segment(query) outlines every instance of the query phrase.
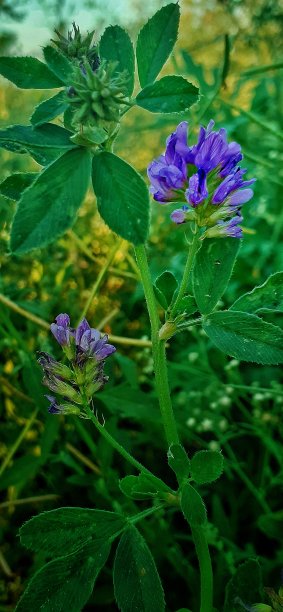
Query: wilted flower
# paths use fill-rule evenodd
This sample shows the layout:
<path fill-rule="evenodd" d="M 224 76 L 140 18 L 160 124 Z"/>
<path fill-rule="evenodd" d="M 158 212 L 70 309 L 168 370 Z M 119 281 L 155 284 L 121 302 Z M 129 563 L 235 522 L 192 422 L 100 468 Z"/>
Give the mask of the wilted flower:
<path fill-rule="evenodd" d="M 172 222 L 179 224 L 194 220 L 199 227 L 207 228 L 202 237 L 222 236 L 241 237 L 242 233 L 239 223 L 243 220 L 240 211 L 241 206 L 252 198 L 253 192 L 250 187 L 256 179 L 244 180 L 246 170 L 241 168 L 237 165 L 243 158 L 240 145 L 235 142 L 227 143 L 226 129 L 222 128 L 217 132 L 213 131 L 214 123 L 211 119 L 206 129 L 201 126 L 197 144 L 189 147 L 187 143 L 187 136 L 188 122 L 181 122 L 174 133 L 166 140 L 166 152 L 151 163 L 148 168 L 148 175 L 151 182 L 150 190 L 153 194 L 154 199 L 161 203 L 176 202 L 183 202 L 182 207 L 175 210 L 171 215 Z"/>
<path fill-rule="evenodd" d="M 77 328 L 70 328 L 70 317 L 66 314 L 61 314 L 56 317 L 56 323 L 51 324 L 51 330 L 54 336 L 63 349 L 70 363 L 69 366 L 56 361 L 52 356 L 45 352 L 40 352 L 38 361 L 44 370 L 43 383 L 51 390 L 63 398 L 63 402 L 58 403 L 57 398 L 52 395 L 45 395 L 50 403 L 49 412 L 55 414 L 78 414 L 84 417 L 84 400 L 89 401 L 94 393 L 100 389 L 108 380 L 104 373 L 104 360 L 116 350 L 114 346 L 108 343 L 108 335 L 102 335 L 98 330 L 91 328 L 86 319 L 82 320 Z"/>

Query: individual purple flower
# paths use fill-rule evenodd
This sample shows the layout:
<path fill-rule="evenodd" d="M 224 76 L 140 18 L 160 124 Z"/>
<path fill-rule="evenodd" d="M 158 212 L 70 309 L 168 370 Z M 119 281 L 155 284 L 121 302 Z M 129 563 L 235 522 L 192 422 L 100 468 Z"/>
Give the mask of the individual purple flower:
<path fill-rule="evenodd" d="M 95 357 L 97 361 L 103 360 L 117 350 L 113 345 L 108 344 L 108 335 L 101 336 L 100 332 L 95 329 L 90 327 L 86 319 L 83 319 L 78 326 L 75 332 L 75 338 L 76 346 L 81 348 L 83 352 Z"/>
<path fill-rule="evenodd" d="M 255 181 L 255 179 L 246 180 L 248 181 L 243 180 L 243 176 L 246 172 L 246 169 L 237 168 L 235 171 L 224 178 L 224 179 L 216 189 L 213 195 L 212 200 L 212 204 L 219 204 L 223 203 L 229 195 L 233 193 L 235 197 L 235 191 L 243 188 L 252 185 Z M 246 188 L 243 202 L 241 202 L 241 195 L 239 199 L 239 204 L 244 203 L 250 199 L 253 195 L 253 191 L 249 189 L 248 191 Z M 234 207 L 237 199 L 234 198 Z M 233 202 L 233 196 L 231 196 L 232 200 Z M 231 197 L 230 202 L 231 204 Z"/>
<path fill-rule="evenodd" d="M 181 224 L 185 222 L 186 220 L 186 211 L 189 210 L 189 207 L 185 205 L 183 207 L 172 212 L 170 216 L 172 221 L 177 224 Z"/>
<path fill-rule="evenodd" d="M 189 180 L 189 187 L 185 193 L 187 201 L 194 207 L 198 206 L 201 203 L 207 198 L 208 194 L 207 184 L 206 179 L 206 175 L 205 171 L 200 169 L 197 174 L 192 175 Z"/>
<path fill-rule="evenodd" d="M 51 414 L 75 414 L 79 415 L 80 413 L 80 409 L 76 406 L 68 402 L 63 404 L 58 404 L 56 399 L 54 396 L 46 395 L 44 396 L 49 400 L 50 404 L 48 408 L 48 412 Z"/>
<path fill-rule="evenodd" d="M 220 233 L 221 234 L 225 236 L 232 237 L 241 238 L 243 235 L 242 228 L 238 225 L 243 221 L 243 217 L 239 214 L 236 215 L 236 216 L 227 221 L 220 221 L 218 222 L 218 226 Z"/>
<path fill-rule="evenodd" d="M 176 197 L 175 191 L 182 190 L 187 180 L 187 167 L 185 159 L 189 149 L 187 145 L 187 122 L 181 122 L 176 130 L 167 140 L 165 154 L 160 156 L 149 165 L 148 170 L 148 176 L 151 182 L 151 186 L 150 190 L 153 195 L 154 199 L 160 202 L 168 202 Z"/>
<path fill-rule="evenodd" d="M 61 346 L 69 345 L 70 339 L 70 319 L 68 315 L 64 313 L 59 315 L 55 319 L 57 323 L 52 323 L 50 328 L 52 333 Z"/>

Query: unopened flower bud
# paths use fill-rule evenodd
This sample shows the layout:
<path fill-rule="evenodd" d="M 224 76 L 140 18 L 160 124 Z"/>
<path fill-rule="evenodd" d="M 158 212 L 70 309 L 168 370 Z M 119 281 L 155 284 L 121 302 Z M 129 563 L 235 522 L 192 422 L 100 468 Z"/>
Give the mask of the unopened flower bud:
<path fill-rule="evenodd" d="M 176 332 L 177 330 L 177 326 L 175 322 L 173 321 L 167 321 L 161 328 L 159 331 L 159 339 L 162 340 L 167 340 L 173 336 Z"/>

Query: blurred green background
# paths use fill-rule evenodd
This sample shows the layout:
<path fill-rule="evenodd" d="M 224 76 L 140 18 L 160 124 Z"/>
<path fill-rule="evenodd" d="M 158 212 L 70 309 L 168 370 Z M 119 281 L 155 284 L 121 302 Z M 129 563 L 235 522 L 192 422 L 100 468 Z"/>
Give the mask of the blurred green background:
<path fill-rule="evenodd" d="M 90 191 L 73 228 L 55 244 L 20 258 L 9 255 L 8 236 L 15 203 L 2 197 L 0 201 L 0 388 L 1 400 L 0 485 L 2 500 L 0 507 L 0 610 L 12 611 L 29 575 L 44 561 L 38 554 L 34 559 L 21 547 L 17 534 L 21 523 L 40 511 L 66 505 L 75 505 L 133 511 L 137 504 L 124 499 L 117 486 L 117 477 L 129 470 L 95 434 L 88 422 L 47 416 L 40 371 L 35 366 L 36 350 L 46 350 L 59 357 L 59 352 L 48 332 L 48 326 L 59 312 L 69 312 L 75 325 L 88 303 L 87 317 L 91 325 L 115 336 L 118 350 L 109 367 L 110 381 L 95 403 L 112 434 L 155 472 L 168 479 L 156 399 L 154 394 L 148 320 L 131 246 L 113 236 L 96 212 L 94 197 Z M 270 274 L 283 269 L 282 146 L 282 29 L 283 15 L 277 2 L 229 0 L 182 1 L 180 37 L 171 60 L 166 64 L 163 73 L 179 72 L 200 86 L 201 102 L 181 117 L 153 115 L 136 108 L 127 113 L 116 143 L 116 151 L 145 175 L 148 163 L 163 151 L 166 138 L 181 119 L 189 120 L 191 144 L 196 136 L 199 124 L 215 119 L 217 130 L 224 125 L 229 137 L 242 145 L 249 178 L 256 176 L 255 197 L 244 208 L 244 240 L 230 285 L 222 301 L 229 306 L 240 294 L 264 282 Z M 239 562 L 256 555 L 260 558 L 265 586 L 279 586 L 283 555 L 279 545 L 283 530 L 282 513 L 268 521 L 258 518 L 269 509 L 279 512 L 282 489 L 282 378 L 279 368 L 238 363 L 212 348 L 207 338 L 192 331 L 179 335 L 169 349 L 169 378 L 183 442 L 189 452 L 201 448 L 222 448 L 226 459 L 226 472 L 212 492 L 207 490 L 212 552 L 216 575 L 216 604 L 222 609 L 224 585 Z M 65 33 L 74 20 L 83 32 L 94 28 L 96 41 L 108 24 L 120 23 L 134 38 L 144 21 L 167 2 L 130 0 L 87 2 L 11 2 L 0 0 L 0 55 L 41 55 L 41 48 L 53 35 L 54 27 Z M 177 598 L 181 591 L 196 606 L 197 566 L 187 530 L 177 526 L 173 513 L 171 530 L 164 519 L 149 519 L 144 528 L 146 537 L 157 562 L 168 596 L 169 611 L 185 604 Z M 166 268 L 180 276 L 186 253 L 185 227 L 173 227 L 168 216 L 172 209 L 153 203 L 149 252 L 153 277 Z M 22 91 L 0 78 L 0 127 L 28 122 L 35 105 L 49 96 L 48 92 Z M 0 180 L 13 173 L 41 169 L 27 156 L 0 150 Z M 114 610 L 113 592 L 107 568 L 99 579 L 95 595 L 86 609 Z M 266 319 L 279 324 L 278 314 Z"/>

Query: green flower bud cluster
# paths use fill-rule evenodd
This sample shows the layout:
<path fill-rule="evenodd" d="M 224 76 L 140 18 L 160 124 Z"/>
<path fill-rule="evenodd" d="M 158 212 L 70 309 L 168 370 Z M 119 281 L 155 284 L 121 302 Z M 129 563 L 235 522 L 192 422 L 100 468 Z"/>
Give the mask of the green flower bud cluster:
<path fill-rule="evenodd" d="M 66 39 L 58 30 L 54 30 L 60 40 L 51 40 L 59 49 L 62 53 L 70 59 L 76 59 L 81 60 L 85 57 L 94 71 L 99 65 L 99 58 L 96 45 L 92 45 L 92 41 L 94 33 L 94 30 L 90 32 L 84 37 L 82 37 L 79 27 L 73 22 L 73 31 L 69 31 Z"/>
<path fill-rule="evenodd" d="M 127 72 L 115 74 L 116 62 L 108 62 L 102 61 L 100 65 L 94 73 L 88 62 L 84 61 L 74 69 L 74 79 L 67 93 L 68 102 L 73 112 L 72 125 L 81 124 L 91 126 L 98 126 L 103 127 L 107 123 L 112 122 L 116 124 L 119 123 L 121 107 L 129 104 L 126 87 L 127 79 Z"/>

